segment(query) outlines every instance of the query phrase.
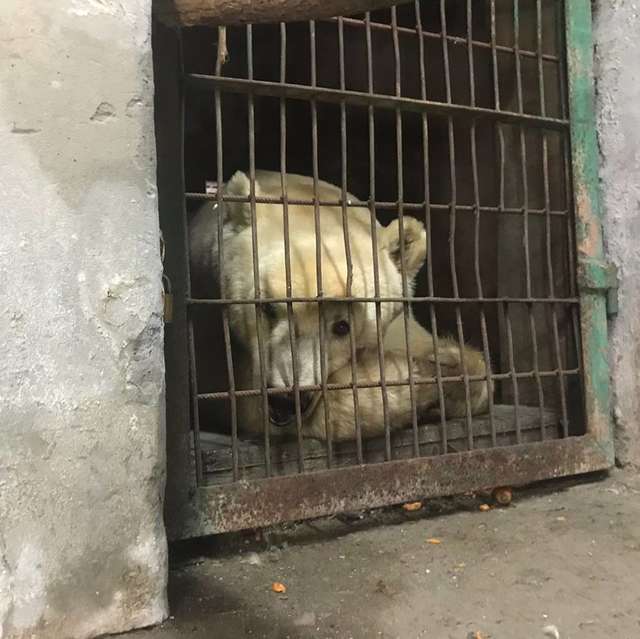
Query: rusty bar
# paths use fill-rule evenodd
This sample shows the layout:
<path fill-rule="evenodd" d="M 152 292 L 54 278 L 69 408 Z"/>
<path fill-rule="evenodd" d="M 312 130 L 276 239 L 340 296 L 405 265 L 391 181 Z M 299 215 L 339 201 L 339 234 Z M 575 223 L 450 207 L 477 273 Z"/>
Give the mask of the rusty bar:
<path fill-rule="evenodd" d="M 527 151 L 524 127 L 519 126 L 520 150 L 520 160 L 523 200 L 523 241 L 525 261 L 526 296 L 532 300 L 531 264 L 529 234 L 529 221 L 527 212 L 529 197 L 527 162 Z M 529 323 L 529 329 L 532 346 L 532 357 L 534 370 L 536 374 L 536 385 L 538 393 L 538 404 L 540 416 L 541 437 L 545 439 L 546 433 L 544 426 L 544 399 L 543 390 L 539 374 L 539 357 L 536 326 L 533 306 L 531 302 L 526 305 Z M 517 0 L 514 2 L 514 15 L 517 16 Z"/>
<path fill-rule="evenodd" d="M 422 302 L 451 304 L 453 300 L 456 304 L 465 303 L 477 304 L 479 301 L 477 297 L 456 297 L 458 298 L 431 296 L 381 296 L 377 297 L 373 296 L 365 297 L 361 296 L 341 297 L 334 297 L 326 296 L 324 302 L 355 302 L 368 303 L 382 302 Z M 263 297 L 258 300 L 249 300 L 238 298 L 224 300 L 204 298 L 200 299 L 192 298 L 187 299 L 187 304 L 196 305 L 238 304 L 265 305 L 270 303 L 305 302 L 317 301 L 317 298 L 310 296 L 295 296 L 290 298 L 286 297 L 272 298 Z M 499 303 L 508 302 L 514 304 L 560 304 L 575 305 L 579 304 L 579 298 L 573 297 L 558 297 L 554 298 L 544 297 L 514 297 L 505 296 L 501 297 L 486 297 L 481 300 L 485 303 Z"/>
<path fill-rule="evenodd" d="M 380 372 L 380 384 L 383 408 L 383 419 L 385 434 L 385 454 L 387 460 L 391 460 L 390 424 L 389 420 L 388 397 L 386 384 L 385 363 L 382 334 L 380 296 L 379 268 L 377 234 L 377 227 L 375 193 L 375 129 L 374 106 L 369 104 L 368 113 L 369 170 L 369 199 L 368 206 L 370 213 L 370 220 L 372 243 L 372 252 L 374 271 L 374 296 L 373 300 L 375 304 L 377 349 Z M 374 89 L 372 47 L 372 36 L 370 26 L 370 13 L 365 13 L 368 91 L 372 94 Z"/>
<path fill-rule="evenodd" d="M 188 74 L 186 78 L 187 84 L 195 89 L 212 90 L 217 87 L 226 92 L 276 97 L 284 97 L 306 101 L 313 100 L 339 104 L 342 100 L 347 104 L 393 110 L 398 109 L 409 112 L 425 113 L 463 118 L 481 118 L 515 124 L 521 123 L 533 128 L 547 128 L 551 130 L 566 130 L 569 124 L 567 120 L 501 110 L 497 111 L 488 108 L 441 102 L 380 94 L 302 85 L 274 83 L 265 81 L 241 78 L 218 77 L 201 74 Z"/>
<path fill-rule="evenodd" d="M 286 99 L 280 98 L 280 171 L 282 195 L 284 255 L 285 259 L 285 275 L 286 297 L 291 299 L 292 295 L 291 258 L 289 224 L 286 159 L 287 136 L 286 113 Z M 288 301 L 286 305 L 290 347 L 292 360 L 293 389 L 296 423 L 296 430 L 299 444 L 302 440 L 302 422 L 296 337 L 292 303 Z M 280 23 L 280 82 L 286 82 L 286 23 Z M 299 448 L 298 453 L 298 460 L 303 459 Z M 299 460 L 299 471 L 302 471 Z"/>
<path fill-rule="evenodd" d="M 496 42 L 496 15 L 495 0 L 491 0 L 490 5 L 490 45 L 492 56 L 492 75 L 493 79 L 494 101 L 496 111 L 501 111 L 500 101 L 499 78 L 497 55 L 498 48 Z"/>
<path fill-rule="evenodd" d="M 395 113 L 396 145 L 396 160 L 398 211 L 402 296 L 408 297 L 408 287 L 406 270 L 404 220 L 404 210 L 403 206 L 404 194 L 404 187 L 402 125 L 402 113 L 398 108 Z M 404 301 L 402 309 L 405 338 L 408 379 L 411 409 L 411 418 L 412 422 L 414 455 L 419 457 L 420 449 L 418 431 L 418 421 L 413 369 L 413 361 L 409 326 L 410 312 L 410 301 Z M 394 56 L 395 84 L 395 92 L 397 96 L 401 96 L 401 63 L 396 9 L 394 5 L 391 9 L 391 21 Z"/>
<path fill-rule="evenodd" d="M 540 114 L 544 116 L 546 112 L 546 105 L 544 87 L 544 72 L 541 58 L 543 45 L 542 30 L 542 11 L 541 0 L 536 0 L 536 44 L 538 55 L 538 77 L 540 108 Z M 555 282 L 552 252 L 552 242 L 551 215 L 545 215 L 545 241 L 547 269 L 548 291 L 549 297 L 555 297 Z M 551 206 L 550 197 L 548 139 L 546 132 L 541 132 L 542 138 L 542 160 L 544 199 L 545 209 L 550 210 Z M 564 436 L 569 437 L 569 424 L 566 400 L 566 390 L 563 376 L 560 372 L 558 376 L 558 390 L 561 407 L 561 421 Z M 561 368 L 562 363 L 557 314 L 555 305 L 551 305 L 551 316 L 554 354 L 557 366 Z"/>
<path fill-rule="evenodd" d="M 509 380 L 515 375 L 515 379 L 535 379 L 537 375 L 541 378 L 549 378 L 556 377 L 560 373 L 564 376 L 571 376 L 578 375 L 582 370 L 578 368 L 569 369 L 542 371 L 537 373 L 533 370 L 520 372 L 493 373 L 491 377 L 493 381 Z M 199 393 L 198 398 L 202 400 L 218 400 L 227 399 L 227 392 Z M 353 389 L 353 385 L 349 383 L 327 383 L 327 391 Z M 267 388 L 268 396 L 291 393 L 295 389 L 291 387 Z M 417 386 L 438 384 L 438 379 L 434 376 L 416 379 L 413 383 Z M 236 391 L 238 397 L 260 396 L 261 389 L 245 389 Z M 450 383 L 458 383 L 464 381 L 463 374 L 454 376 L 443 376 L 439 379 L 443 384 Z M 374 388 L 380 388 L 380 382 L 358 382 L 357 389 Z M 388 387 L 406 386 L 408 381 L 404 380 L 388 380 L 384 383 Z M 300 385 L 300 391 L 322 391 L 322 385 L 316 384 L 314 385 Z M 486 381 L 486 375 L 467 375 L 469 382 L 478 381 Z"/>
<path fill-rule="evenodd" d="M 189 317 L 188 323 L 189 358 L 190 362 L 190 381 L 192 416 L 193 438 L 194 453 L 196 477 L 196 485 L 201 486 L 203 482 L 202 454 L 200 436 L 199 411 L 199 398 L 197 384 L 197 376 L 195 362 L 194 333 L 193 328 L 193 321 Z"/>
<path fill-rule="evenodd" d="M 254 95 L 248 94 L 248 101 L 249 168 L 251 228 L 251 238 L 252 244 L 254 291 L 255 297 L 252 301 L 255 305 L 256 327 L 258 346 L 258 351 L 264 432 L 265 462 L 265 472 L 268 477 L 271 473 L 270 432 L 270 424 L 264 351 L 264 342 L 262 332 L 262 325 L 263 305 L 256 303 L 262 298 L 259 271 L 259 263 L 256 210 L 255 126 Z M 252 25 L 248 24 L 246 28 L 247 44 L 247 65 L 249 79 L 253 79 L 253 46 Z"/>
<path fill-rule="evenodd" d="M 521 54 L 519 45 L 520 37 L 520 27 L 519 4 L 519 0 L 513 0 L 513 18 L 514 40 L 514 53 L 516 78 L 517 96 L 518 110 L 519 114 L 524 114 L 523 94 L 522 87 Z"/>
<path fill-rule="evenodd" d="M 443 37 L 441 33 L 420 29 L 414 29 L 407 27 L 397 26 L 398 33 L 403 35 L 416 36 L 421 40 L 428 39 L 440 40 Z M 349 26 L 357 28 L 364 27 L 364 21 L 359 19 L 347 17 L 335 18 L 322 19 L 321 21 L 326 22 L 332 22 L 337 20 L 341 20 Z M 467 38 L 447 34 L 446 38 L 449 43 L 455 45 L 461 45 L 470 43 Z M 388 23 L 370 22 L 371 30 L 388 31 L 392 28 Z M 473 48 L 487 49 L 491 48 L 491 44 L 483 41 L 475 40 L 471 40 L 471 44 Z M 561 62 L 561 58 L 552 54 L 543 54 L 543 61 L 557 64 Z M 537 54 L 535 51 L 521 49 L 519 54 L 523 57 L 535 58 Z M 495 50 L 505 53 L 514 53 L 514 48 L 503 45 L 497 45 Z"/>
<path fill-rule="evenodd" d="M 470 107 L 476 107 L 475 90 L 474 55 L 473 42 L 473 17 L 472 0 L 467 0 L 466 7 L 466 25 L 467 37 L 466 41 L 468 61 L 469 84 L 470 88 Z"/>
<path fill-rule="evenodd" d="M 310 99 L 311 117 L 313 198 L 315 244 L 317 303 L 319 326 L 319 336 L 321 391 L 325 424 L 327 455 L 327 465 L 331 467 L 333 455 L 332 450 L 332 437 L 329 432 L 330 426 L 326 394 L 327 382 L 326 359 L 325 307 L 323 302 L 324 294 L 322 279 L 322 241 L 320 212 L 318 190 L 319 175 L 318 156 L 318 129 L 317 106 L 315 100 Z M 317 87 L 316 33 L 314 21 L 309 21 L 310 63 L 311 87 Z M 303 446 L 301 435 L 299 435 L 299 447 Z"/>
<path fill-rule="evenodd" d="M 516 372 L 514 352 L 513 331 L 509 310 L 510 310 L 509 303 L 505 300 L 503 308 L 503 312 L 507 330 L 507 343 L 509 366 L 511 377 L 514 406 L 514 417 L 516 433 L 516 438 L 518 443 L 522 442 L 519 405 L 519 392 Z M 499 154 L 500 171 L 499 184 L 499 206 L 504 208 L 505 200 L 505 195 L 506 179 L 505 175 L 506 163 L 506 154 L 504 132 L 501 126 L 497 124 L 497 131 Z"/>
<path fill-rule="evenodd" d="M 471 144 L 472 176 L 473 182 L 474 201 L 477 207 L 474 229 L 474 268 L 478 297 L 481 301 L 484 296 L 480 267 L 480 226 L 481 216 L 479 203 L 480 199 L 477 155 L 476 134 L 476 126 L 474 121 L 470 128 Z M 494 420 L 493 403 L 493 386 L 491 380 L 491 364 L 485 307 L 482 302 L 479 309 L 484 361 L 486 366 L 489 420 L 493 445 L 497 446 L 497 434 Z M 469 448 L 473 449 L 473 436 L 469 431 Z"/>
<path fill-rule="evenodd" d="M 449 235 L 448 239 L 450 268 L 452 281 L 453 301 L 457 301 L 459 294 L 455 246 L 456 226 L 457 185 L 455 139 L 453 119 L 450 115 L 447 119 L 450 191 L 451 209 L 449 219 Z M 461 314 L 460 305 L 456 302 L 455 309 L 460 361 L 464 382 L 466 413 L 466 420 L 469 438 L 472 443 L 472 432 L 473 426 L 470 391 L 468 375 L 464 353 L 465 343 Z M 446 12 L 446 0 L 440 0 L 440 14 L 442 34 L 442 50 L 447 104 L 451 103 L 452 98 L 448 42 L 446 38 L 447 31 Z"/>
<path fill-rule="evenodd" d="M 541 0 L 536 0 L 536 49 L 538 84 L 540 111 L 540 115 L 545 116 L 546 114 L 546 106 L 544 80 L 543 55 L 542 32 L 542 11 Z"/>
<path fill-rule="evenodd" d="M 484 213 L 522 215 L 522 207 L 505 207 L 501 209 L 496 206 L 482 205 L 479 210 Z M 208 193 L 196 192 L 186 192 L 185 197 L 192 200 L 217 200 L 216 196 Z M 282 198 L 263 196 L 255 196 L 256 204 L 282 204 Z M 425 206 L 425 202 L 404 202 L 403 206 L 405 210 L 422 211 Z M 289 198 L 288 205 L 314 206 L 314 200 L 305 199 Z M 449 213 L 451 204 L 430 203 L 430 207 L 433 211 Z M 241 196 L 225 195 L 221 198 L 225 202 L 250 202 L 249 198 Z M 376 201 L 376 207 L 382 210 L 387 209 L 396 209 L 398 205 L 397 201 L 392 202 Z M 458 204 L 456 208 L 458 212 L 475 214 L 475 205 Z M 346 202 L 346 208 L 359 207 L 367 207 L 369 203 L 354 199 Z M 321 206 L 327 206 L 338 207 L 342 206 L 341 200 L 321 200 L 317 203 Z M 529 208 L 527 212 L 531 215 L 545 216 L 548 212 L 544 209 Z M 551 210 L 550 215 L 555 216 L 569 217 L 568 210 Z"/>
<path fill-rule="evenodd" d="M 224 282 L 224 254 L 223 227 L 224 217 L 222 213 L 224 204 L 222 200 L 223 182 L 223 135 L 221 97 L 220 91 L 216 90 L 214 94 L 214 101 L 216 136 L 217 185 L 216 193 L 218 212 L 217 236 L 218 248 L 218 266 L 220 298 L 225 301 L 226 293 Z M 235 375 L 231 345 L 230 326 L 227 304 L 221 304 L 221 313 L 223 325 L 223 335 L 225 351 L 225 355 L 227 362 L 227 378 L 229 386 L 230 415 L 231 423 L 233 476 L 235 482 L 239 478 L 238 463 L 238 432 L 237 403 L 235 383 Z M 221 65 L 220 56 L 216 64 Z"/>
<path fill-rule="evenodd" d="M 347 263 L 347 279 L 346 292 L 348 297 L 352 297 L 353 271 L 353 264 L 351 252 L 347 203 L 348 199 L 347 184 L 348 161 L 347 152 L 347 122 L 346 105 L 343 100 L 340 104 L 341 168 L 341 206 L 345 252 Z M 357 346 L 354 331 L 350 329 L 349 334 L 351 357 L 350 366 L 353 389 L 354 422 L 356 438 L 357 456 L 358 463 L 364 463 L 361 425 L 359 411 L 359 401 L 357 383 Z M 342 18 L 338 18 L 339 68 L 341 91 L 346 87 L 345 69 L 344 26 Z M 353 303 L 347 303 L 350 328 L 355 326 L 353 307 Z"/>
<path fill-rule="evenodd" d="M 430 201 L 429 140 L 428 121 L 426 113 L 421 113 L 422 123 L 423 176 L 424 190 L 424 214 L 426 235 L 427 263 L 427 283 L 428 295 L 434 297 L 434 292 L 431 235 L 431 220 L 432 206 Z M 431 331 L 433 344 L 440 420 L 441 439 L 443 450 L 447 450 L 447 435 L 446 412 L 444 396 L 444 390 L 438 343 L 438 333 L 436 313 L 433 304 L 429 304 Z M 419 42 L 419 60 L 421 96 L 426 101 L 427 93 L 424 38 L 420 35 Z M 422 25 L 420 5 L 420 0 L 415 0 L 414 4 L 416 21 L 416 28 L 419 34 L 422 34 Z"/>
<path fill-rule="evenodd" d="M 481 488 L 491 488 L 498 485 L 522 485 L 538 481 L 600 470 L 608 467 L 608 461 L 594 437 L 588 436 L 520 445 L 350 467 L 268 479 L 242 482 L 221 486 L 210 486 L 199 490 L 204 512 L 199 528 L 194 534 L 220 533 L 324 516 L 346 510 L 361 510 L 432 497 L 460 494 Z"/>

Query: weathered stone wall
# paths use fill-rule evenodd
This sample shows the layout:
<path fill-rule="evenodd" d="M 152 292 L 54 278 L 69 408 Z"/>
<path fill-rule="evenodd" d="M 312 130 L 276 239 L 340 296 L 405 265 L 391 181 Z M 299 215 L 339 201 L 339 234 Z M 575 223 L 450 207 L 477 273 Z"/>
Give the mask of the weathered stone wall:
<path fill-rule="evenodd" d="M 609 257 L 619 267 L 620 283 L 620 312 L 610 326 L 611 332 L 610 360 L 612 371 L 613 406 L 616 423 L 616 450 L 619 463 L 640 465 L 640 38 L 640 4 L 631 0 L 598 0 L 595 4 L 596 77 L 598 130 L 601 154 L 601 190 L 606 222 L 605 238 Z"/>
<path fill-rule="evenodd" d="M 88 637 L 160 621 L 166 613 L 166 547 L 161 504 L 164 485 L 164 404 L 163 337 L 153 121 L 153 90 L 150 27 L 151 0 L 1 0 L 0 5 L 0 391 L 0 639 Z"/>

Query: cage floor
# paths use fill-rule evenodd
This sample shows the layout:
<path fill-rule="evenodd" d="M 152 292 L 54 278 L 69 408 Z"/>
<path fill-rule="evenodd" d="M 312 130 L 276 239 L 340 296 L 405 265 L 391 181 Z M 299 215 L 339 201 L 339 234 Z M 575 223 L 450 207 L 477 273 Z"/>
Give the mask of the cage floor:
<path fill-rule="evenodd" d="M 489 415 L 475 416 L 472 423 L 472 445 L 474 449 L 514 445 L 518 443 L 518 429 L 521 443 L 540 441 L 542 436 L 540 408 L 519 406 L 517 425 L 514 405 L 495 405 L 493 409 L 493 420 L 496 436 L 495 445 L 492 440 L 492 431 Z M 226 484 L 233 481 L 232 451 L 232 440 L 230 436 L 200 432 L 204 474 L 208 484 Z M 447 420 L 447 450 L 443 452 L 441 423 L 420 424 L 418 428 L 418 439 L 421 457 L 468 451 L 470 447 L 466 419 Z M 238 463 L 240 478 L 244 480 L 260 479 L 265 477 L 265 451 L 262 442 L 247 440 L 238 440 Z M 293 440 L 279 440 L 274 438 L 270 444 L 271 476 L 294 475 L 300 472 L 297 441 Z M 304 441 L 303 472 L 327 469 L 327 448 L 325 442 L 309 439 Z M 414 429 L 408 428 L 391 434 L 392 459 L 414 458 Z M 332 454 L 332 468 L 358 465 L 356 442 L 334 443 Z M 364 462 L 369 463 L 386 461 L 384 437 L 362 441 Z M 562 428 L 556 411 L 544 409 L 542 416 L 545 440 L 561 438 Z"/>

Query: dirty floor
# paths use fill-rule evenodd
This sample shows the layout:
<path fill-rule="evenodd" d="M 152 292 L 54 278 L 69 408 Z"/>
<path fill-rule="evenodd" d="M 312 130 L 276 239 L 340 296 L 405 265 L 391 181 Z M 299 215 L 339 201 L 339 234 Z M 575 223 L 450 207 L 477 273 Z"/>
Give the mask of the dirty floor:
<path fill-rule="evenodd" d="M 170 592 L 172 616 L 163 626 L 120 636 L 124 639 L 364 638 L 497 639 L 582 639 L 640 639 L 640 476 L 615 470 L 611 475 L 548 483 L 516 492 L 511 507 L 479 510 L 488 499 L 481 495 L 426 503 L 421 510 L 412 513 L 396 507 L 348 518 L 321 520 L 251 535 L 215 538 L 174 548 Z M 287 592 L 277 593 L 271 589 L 274 582 L 283 583 Z"/>

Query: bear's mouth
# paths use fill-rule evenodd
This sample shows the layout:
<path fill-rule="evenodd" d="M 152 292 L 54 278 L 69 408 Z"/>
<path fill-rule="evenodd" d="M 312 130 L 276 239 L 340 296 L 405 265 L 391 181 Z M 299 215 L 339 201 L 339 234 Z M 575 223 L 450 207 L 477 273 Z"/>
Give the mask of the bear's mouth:
<path fill-rule="evenodd" d="M 271 395 L 268 400 L 269 408 L 269 417 L 272 424 L 279 427 L 285 427 L 295 422 L 296 414 L 295 393 L 288 393 L 286 394 L 279 394 Z M 306 418 L 313 408 L 313 392 L 300 392 L 300 409 L 302 418 Z"/>

